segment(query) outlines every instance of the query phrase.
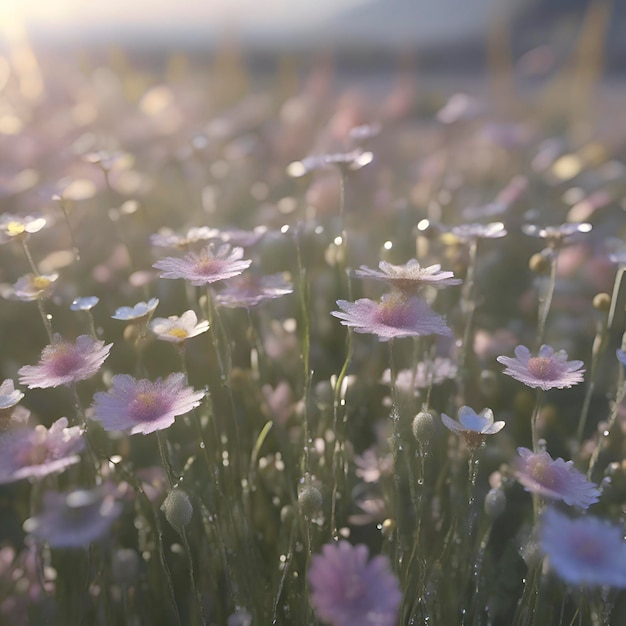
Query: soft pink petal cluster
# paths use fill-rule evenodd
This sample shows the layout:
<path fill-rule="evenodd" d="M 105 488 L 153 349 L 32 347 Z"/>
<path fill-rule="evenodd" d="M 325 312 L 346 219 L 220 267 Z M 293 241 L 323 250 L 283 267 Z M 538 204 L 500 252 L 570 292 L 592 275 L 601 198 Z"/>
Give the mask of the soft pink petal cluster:
<path fill-rule="evenodd" d="M 205 395 L 204 391 L 196 391 L 186 385 L 184 373 L 173 373 L 164 380 L 158 379 L 154 382 L 146 379 L 138 380 L 129 375 L 118 375 L 113 377 L 111 389 L 107 392 L 97 392 L 94 396 L 92 419 L 99 421 L 106 431 L 129 430 L 131 434 L 141 433 L 146 434 L 167 428 L 174 422 L 176 416 L 185 414 L 198 406 Z"/>
<path fill-rule="evenodd" d="M 112 524 L 122 512 L 122 504 L 115 499 L 115 492 L 106 484 L 93 490 L 78 490 L 62 493 L 48 490 L 43 497 L 43 508 L 41 512 L 25 521 L 23 526 L 25 531 L 54 548 L 70 548 L 87 547 L 107 534 Z"/>
<path fill-rule="evenodd" d="M 389 559 L 381 554 L 368 561 L 369 551 L 365 545 L 353 546 L 345 540 L 323 546 L 322 553 L 313 556 L 308 575 L 310 586 L 310 602 L 321 620 L 333 626 L 396 626 L 399 607 L 402 597 L 398 580 L 391 570 Z"/>
<path fill-rule="evenodd" d="M 220 291 L 216 298 L 219 305 L 229 308 L 245 307 L 250 308 L 256 306 L 266 301 L 287 295 L 293 292 L 293 286 L 281 273 L 259 277 L 243 275 L 232 280 Z"/>
<path fill-rule="evenodd" d="M 451 336 L 451 331 L 442 317 L 436 314 L 424 300 L 416 297 L 406 298 L 396 293 L 383 296 L 380 302 L 367 299 L 360 299 L 353 303 L 343 300 L 338 300 L 337 304 L 343 310 L 331 312 L 334 316 L 340 319 L 342 324 L 353 328 L 355 332 L 376 334 L 381 342 L 402 337 L 421 336 L 435 334 L 446 336 Z"/>
<path fill-rule="evenodd" d="M 83 430 L 79 427 L 68 427 L 68 419 L 64 417 L 54 422 L 48 430 L 44 425 L 39 425 L 34 428 L 21 428 L 5 432 L 0 434 L 0 484 L 6 484 L 28 478 L 39 478 L 54 473 L 59 473 L 80 460 L 79 454 L 84 448 Z"/>
<path fill-rule="evenodd" d="M 355 272 L 357 276 L 384 281 L 396 288 L 408 294 L 415 293 L 422 287 L 427 285 L 438 287 L 461 284 L 462 280 L 454 278 L 453 271 L 441 271 L 441 265 L 437 264 L 422 268 L 416 259 L 412 259 L 403 265 L 395 265 L 383 261 L 379 262 L 379 271 L 363 266 Z"/>
<path fill-rule="evenodd" d="M 72 383 L 89 378 L 99 370 L 109 354 L 112 344 L 105 345 L 104 342 L 87 335 L 80 335 L 75 342 L 63 341 L 59 335 L 55 335 L 52 343 L 43 349 L 38 365 L 32 366 L 24 366 L 18 371 L 20 383 L 25 384 L 30 388 L 49 388 Z"/>
<path fill-rule="evenodd" d="M 210 245 L 202 249 L 199 254 L 191 252 L 181 258 L 173 257 L 168 257 L 156 262 L 153 267 L 162 271 L 161 278 L 172 279 L 177 279 L 181 278 L 188 281 L 195 286 L 202 286 L 237 276 L 250 266 L 252 260 L 242 260 L 243 254 L 243 248 L 237 247 L 232 248 L 227 243 L 215 249 Z"/>
<path fill-rule="evenodd" d="M 578 360 L 568 361 L 568 354 L 562 350 L 556 352 L 550 346 L 542 345 L 537 356 L 533 356 L 526 346 L 518 345 L 515 349 L 515 358 L 504 356 L 497 357 L 497 361 L 506 366 L 504 373 L 532 388 L 539 388 L 543 390 L 568 388 L 583 381 L 583 374 L 585 370 L 581 369 L 584 363 Z"/>
<path fill-rule="evenodd" d="M 598 501 L 600 492 L 596 485 L 586 479 L 585 475 L 574 468 L 573 461 L 565 461 L 561 458 L 553 459 L 545 450 L 535 453 L 521 446 L 518 450 L 519 457 L 515 461 L 515 476 L 518 482 L 528 491 L 552 500 L 560 500 L 571 506 L 575 506 L 585 509 Z"/>

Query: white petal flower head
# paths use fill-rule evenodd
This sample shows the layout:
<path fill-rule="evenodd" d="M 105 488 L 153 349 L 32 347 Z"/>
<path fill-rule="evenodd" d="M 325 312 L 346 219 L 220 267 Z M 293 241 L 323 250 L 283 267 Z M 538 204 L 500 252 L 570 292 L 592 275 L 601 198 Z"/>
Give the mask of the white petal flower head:
<path fill-rule="evenodd" d="M 441 265 L 437 264 L 426 267 L 422 267 L 416 259 L 412 259 L 403 265 L 395 265 L 383 261 L 379 262 L 379 271 L 363 266 L 355 272 L 357 276 L 385 281 L 394 287 L 408 294 L 417 292 L 418 288 L 428 285 L 439 287 L 461 284 L 462 280 L 454 278 L 453 272 L 447 271 L 441 271 Z"/>
<path fill-rule="evenodd" d="M 55 282 L 58 278 L 58 273 L 42 275 L 27 274 L 19 278 L 12 287 L 12 293 L 13 297 L 22 301 L 33 301 L 46 298 L 50 295 Z"/>
<path fill-rule="evenodd" d="M 451 431 L 462 437 L 470 448 L 476 448 L 482 445 L 487 435 L 492 435 L 501 431 L 505 425 L 505 421 L 494 421 L 494 415 L 492 410 L 488 408 L 483 409 L 478 415 L 474 410 L 467 406 L 462 406 L 458 412 L 458 421 L 451 418 L 442 412 L 441 416 L 442 422 Z"/>
<path fill-rule="evenodd" d="M 12 379 L 5 379 L 0 386 L 0 411 L 12 408 L 20 402 L 24 395 L 19 389 L 15 389 L 14 382 Z"/>
<path fill-rule="evenodd" d="M 16 238 L 23 238 L 30 234 L 38 232 L 46 225 L 46 220 L 43 216 L 35 215 L 19 216 L 5 212 L 0 218 L 0 243 L 4 243 Z"/>
<path fill-rule="evenodd" d="M 209 321 L 204 321 L 198 322 L 196 313 L 189 309 L 180 316 L 171 316 L 167 318 L 157 318 L 153 319 L 149 326 L 150 330 L 154 333 L 157 339 L 174 343 L 181 343 L 189 339 L 207 331 L 209 327 Z"/>

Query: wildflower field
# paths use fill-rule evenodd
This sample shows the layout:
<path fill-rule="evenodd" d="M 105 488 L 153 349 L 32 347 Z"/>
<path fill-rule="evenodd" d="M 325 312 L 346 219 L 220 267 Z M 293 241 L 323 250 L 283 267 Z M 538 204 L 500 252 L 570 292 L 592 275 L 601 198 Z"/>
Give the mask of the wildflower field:
<path fill-rule="evenodd" d="M 597 80 L 600 64 L 593 41 L 581 37 L 579 52 L 546 78 L 527 74 L 529 61 L 494 68 L 480 94 L 428 87 L 415 69 L 400 70 L 373 90 L 334 75 L 332 62 L 323 56 L 298 69 L 286 60 L 261 81 L 230 48 L 208 63 L 173 55 L 157 70 L 119 52 L 60 60 L 23 45 L 0 57 L 0 339 L 0 625 L 333 625 L 337 626 L 624 624 L 626 620 L 626 510 L 625 289 L 626 251 L 626 120 L 620 99 Z"/>

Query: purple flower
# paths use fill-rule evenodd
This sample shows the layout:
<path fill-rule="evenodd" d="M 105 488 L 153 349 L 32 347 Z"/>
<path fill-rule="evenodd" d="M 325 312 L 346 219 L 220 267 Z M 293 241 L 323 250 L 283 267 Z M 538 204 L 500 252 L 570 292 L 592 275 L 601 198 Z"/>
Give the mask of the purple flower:
<path fill-rule="evenodd" d="M 542 515 L 540 534 L 541 549 L 548 558 L 551 567 L 559 577 L 569 584 L 579 586 L 608 586 L 622 588 L 626 588 L 626 545 L 623 539 L 623 529 L 592 516 L 586 516 L 573 520 L 553 509 L 549 509 Z"/>
<path fill-rule="evenodd" d="M 208 321 L 203 321 L 198 323 L 197 315 L 194 311 L 188 310 L 180 316 L 171 316 L 167 318 L 155 318 L 149 325 L 150 330 L 155 334 L 158 339 L 179 344 L 190 338 L 194 337 L 207 331 L 209 327 Z"/>
<path fill-rule="evenodd" d="M 447 336 L 451 336 L 451 332 L 442 317 L 436 314 L 424 300 L 416 297 L 405 298 L 396 294 L 386 294 L 379 303 L 368 299 L 360 299 L 353 303 L 343 300 L 338 300 L 337 304 L 343 310 L 331 312 L 334 316 L 340 319 L 342 324 L 354 328 L 355 332 L 377 334 L 380 341 L 386 341 L 393 338 L 428 335 L 435 334 Z"/>
<path fill-rule="evenodd" d="M 196 391 L 185 385 L 185 376 L 181 373 L 173 373 L 164 380 L 158 379 L 154 382 L 147 380 L 137 380 L 129 375 L 118 375 L 113 377 L 111 389 L 107 392 L 99 392 L 94 395 L 93 413 L 92 418 L 101 422 L 104 430 L 130 430 L 131 434 L 141 433 L 146 434 L 169 427 L 174 421 L 176 416 L 185 414 L 198 406 L 205 395 L 204 391 Z"/>
<path fill-rule="evenodd" d="M 228 283 L 216 297 L 218 303 L 222 306 L 229 308 L 245 307 L 250 308 L 269 300 L 274 299 L 293 292 L 293 286 L 284 277 L 282 273 L 259 277 L 245 274 Z"/>
<path fill-rule="evenodd" d="M 568 505 L 585 509 L 598 501 L 600 493 L 595 484 L 587 480 L 583 474 L 574 468 L 573 461 L 565 461 L 561 458 L 553 460 L 547 452 L 543 451 L 536 453 L 521 446 L 518 450 L 519 456 L 515 463 L 515 476 L 518 482 L 528 491 L 552 500 L 561 500 Z"/>
<path fill-rule="evenodd" d="M 87 335 L 82 335 L 78 337 L 75 343 L 61 340 L 60 335 L 55 335 L 53 343 L 44 348 L 38 365 L 32 366 L 24 366 L 18 371 L 20 383 L 25 384 L 30 388 L 48 388 L 71 383 L 89 378 L 95 374 L 109 355 L 112 344 L 105 345 L 103 341 L 97 340 Z"/>
<path fill-rule="evenodd" d="M 192 252 L 181 258 L 169 257 L 156 262 L 152 267 L 162 270 L 161 278 L 174 279 L 181 278 L 189 281 L 193 286 L 202 286 L 239 275 L 250 266 L 252 260 L 242 260 L 244 250 L 239 247 L 232 248 L 228 245 L 221 245 L 215 252 L 211 246 L 204 247 L 199 254 Z"/>
<path fill-rule="evenodd" d="M 54 548 L 63 548 L 86 547 L 106 535 L 111 525 L 121 513 L 122 506 L 106 486 L 89 491 L 80 490 L 64 493 L 50 491 L 45 493 L 43 499 L 43 511 L 38 515 L 24 521 L 24 530 Z"/>
<path fill-rule="evenodd" d="M 375 557 L 368 562 L 369 550 L 365 545 L 353 546 L 346 541 L 324 545 L 321 553 L 313 556 L 308 575 L 311 591 L 310 601 L 320 619 L 334 626 L 395 626 L 402 597 L 397 578 L 391 570 L 388 558 L 382 555 Z"/>
<path fill-rule="evenodd" d="M 408 295 L 416 293 L 419 288 L 426 285 L 437 287 L 462 284 L 462 280 L 454 278 L 453 272 L 447 271 L 441 271 L 441 265 L 437 264 L 422 268 L 417 260 L 412 259 L 403 265 L 395 265 L 382 261 L 378 264 L 380 271 L 371 269 L 365 266 L 355 272 L 357 276 L 385 281 Z"/>
<path fill-rule="evenodd" d="M 555 353 L 550 346 L 542 345 L 537 356 L 531 356 L 529 349 L 521 344 L 515 348 L 515 358 L 503 356 L 497 357 L 497 361 L 506 366 L 504 373 L 532 388 L 539 388 L 545 391 L 554 388 L 568 388 L 583 381 L 583 374 L 585 370 L 580 370 L 584 363 L 578 360 L 568 361 L 566 352 L 562 350 Z"/>
<path fill-rule="evenodd" d="M 454 420 L 444 413 L 441 414 L 442 421 L 448 429 L 462 437 L 470 448 L 476 448 L 482 445 L 486 436 L 498 433 L 504 428 L 506 422 L 502 421 L 494 422 L 494 415 L 492 410 L 488 408 L 483 409 L 478 415 L 474 410 L 467 406 L 462 406 L 458 412 L 458 421 Z"/>
<path fill-rule="evenodd" d="M 146 302 L 140 302 L 132 307 L 125 306 L 117 308 L 115 313 L 111 318 L 126 321 L 134 321 L 149 318 L 154 312 L 159 303 L 158 298 L 152 298 Z"/>
<path fill-rule="evenodd" d="M 21 480 L 25 478 L 40 478 L 47 475 L 60 472 L 80 460 L 78 454 L 85 447 L 81 428 L 77 427 L 68 428 L 68 419 L 64 417 L 58 420 L 47 430 L 44 425 L 39 425 L 34 428 L 21 428 L 0 434 L 0 485 Z"/>

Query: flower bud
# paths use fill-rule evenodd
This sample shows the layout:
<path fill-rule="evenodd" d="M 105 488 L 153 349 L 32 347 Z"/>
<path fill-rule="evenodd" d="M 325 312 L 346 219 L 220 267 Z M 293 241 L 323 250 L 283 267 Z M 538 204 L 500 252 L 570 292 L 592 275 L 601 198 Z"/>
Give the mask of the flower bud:
<path fill-rule="evenodd" d="M 193 512 L 193 506 L 187 493 L 180 489 L 173 489 L 167 496 L 160 508 L 164 513 L 167 520 L 172 527 L 180 533 L 184 527 L 188 525 L 191 520 Z"/>
<path fill-rule="evenodd" d="M 396 524 L 394 520 L 388 518 L 383 521 L 381 528 L 381 532 L 384 538 L 391 540 L 392 539 L 396 529 Z"/>
<path fill-rule="evenodd" d="M 607 293 L 599 293 L 594 296 L 593 301 L 593 306 L 596 310 L 604 312 L 608 312 L 610 308 L 611 304 L 611 296 Z"/>
<path fill-rule="evenodd" d="M 311 517 L 318 513 L 322 505 L 322 494 L 318 488 L 311 486 L 307 486 L 301 490 L 298 496 L 298 503 L 301 513 L 306 517 Z"/>
<path fill-rule="evenodd" d="M 432 436 L 434 429 L 434 422 L 433 415 L 427 411 L 420 411 L 415 417 L 412 424 L 413 435 L 418 442 L 423 443 L 428 442 Z"/>
<path fill-rule="evenodd" d="M 491 489 L 486 495 L 484 503 L 484 508 L 487 515 L 493 520 L 500 516 L 505 510 L 507 501 L 505 493 L 500 489 Z"/>
<path fill-rule="evenodd" d="M 530 257 L 529 264 L 530 270 L 538 274 L 548 274 L 550 271 L 550 265 L 549 261 L 546 257 L 546 255 L 540 252 L 534 254 Z"/>

